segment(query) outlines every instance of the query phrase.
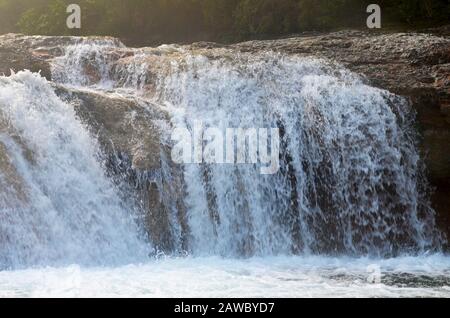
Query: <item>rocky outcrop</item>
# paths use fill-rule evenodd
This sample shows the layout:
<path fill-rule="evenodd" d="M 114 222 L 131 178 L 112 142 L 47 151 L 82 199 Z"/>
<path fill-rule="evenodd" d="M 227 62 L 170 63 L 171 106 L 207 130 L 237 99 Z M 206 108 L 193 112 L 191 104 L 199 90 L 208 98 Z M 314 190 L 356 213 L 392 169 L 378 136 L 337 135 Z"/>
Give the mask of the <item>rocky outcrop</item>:
<path fill-rule="evenodd" d="M 174 217 L 178 219 L 183 218 L 182 190 L 173 185 L 183 184 L 181 172 L 174 166 L 169 168 L 162 165 L 170 162 L 164 158 L 170 155 L 170 150 L 164 143 L 164 137 L 160 134 L 168 127 L 168 115 L 156 106 L 148 102 L 134 98 L 119 97 L 108 94 L 70 88 L 54 84 L 55 91 L 62 99 L 74 106 L 77 114 L 94 136 L 98 138 L 103 151 L 105 163 L 112 178 L 116 180 L 119 184 L 132 187 L 132 191 L 124 191 L 124 193 L 135 193 L 135 203 L 141 206 L 141 210 L 145 211 L 144 218 L 146 224 L 145 229 L 158 249 L 168 251 L 174 249 L 171 229 L 170 218 Z M 173 216 L 173 211 L 177 211 L 177 215 Z"/>
<path fill-rule="evenodd" d="M 19 71 L 27 69 L 33 72 L 41 72 L 41 75 L 49 79 L 51 78 L 51 73 L 50 69 L 49 64 L 32 55 L 27 51 L 18 50 L 14 48 L 4 47 L 0 47 L 0 74 L 10 75 L 12 71 Z"/>
<path fill-rule="evenodd" d="M 41 75 L 49 79 L 51 78 L 51 69 L 49 64 L 42 55 L 34 54 L 31 49 L 32 45 L 26 41 L 24 41 L 24 37 L 12 34 L 7 34 L 9 35 L 0 36 L 0 74 L 9 75 L 11 71 L 16 72 L 27 69 L 33 72 L 41 72 Z"/>
<path fill-rule="evenodd" d="M 13 197 L 17 198 L 17 202 L 27 203 L 29 198 L 28 197 L 26 189 L 26 184 L 15 166 L 15 161 L 16 159 L 9 155 L 10 151 L 8 151 L 8 143 L 14 143 L 15 147 L 19 147 L 26 160 L 33 163 L 35 162 L 35 158 L 31 149 L 27 147 L 17 132 L 9 123 L 1 109 L 0 110 L 0 135 L 9 136 L 4 139 L 0 140 L 0 189 L 7 189 L 7 196 L 1 196 L 5 194 L 0 191 L 0 207 L 4 208 L 9 206 L 9 199 Z"/>
<path fill-rule="evenodd" d="M 159 133 L 168 120 L 168 116 L 157 107 L 145 101 L 134 99 L 127 99 L 123 97 L 113 97 L 106 94 L 96 93 L 74 89 L 69 89 L 63 86 L 55 85 L 56 93 L 62 98 L 74 106 L 77 114 L 92 132 L 98 138 L 106 153 L 115 153 L 126 154 L 132 164 L 133 169 L 149 171 L 148 170 L 160 169 L 161 137 Z"/>
<path fill-rule="evenodd" d="M 59 36 L 55 37 L 49 36 L 27 36 L 19 34 L 7 34 L 5 35 L 0 35 L 0 74 L 9 75 L 11 71 L 18 72 L 22 70 L 29 70 L 33 72 L 40 72 L 42 76 L 51 81 L 52 74 L 51 70 L 50 59 L 64 54 L 64 47 L 78 43 L 84 38 L 67 36 Z M 93 40 L 100 39 L 105 40 L 105 38 L 110 39 L 111 42 L 119 44 L 120 40 L 104 37 L 90 37 L 89 39 Z"/>

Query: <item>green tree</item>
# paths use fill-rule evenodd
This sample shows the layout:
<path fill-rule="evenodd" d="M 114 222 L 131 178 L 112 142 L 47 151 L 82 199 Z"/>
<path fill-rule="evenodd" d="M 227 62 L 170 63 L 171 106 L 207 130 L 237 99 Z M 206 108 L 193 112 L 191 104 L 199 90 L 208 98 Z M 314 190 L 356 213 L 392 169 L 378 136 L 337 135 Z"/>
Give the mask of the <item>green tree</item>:
<path fill-rule="evenodd" d="M 274 35 L 292 32 L 297 29 L 297 19 L 296 14 L 298 11 L 298 4 L 296 0 L 286 0 L 282 1 L 274 0 L 243 0 L 239 2 L 234 14 L 235 22 L 235 28 L 238 33 L 245 35 Z"/>
<path fill-rule="evenodd" d="M 118 36 L 134 44 L 143 45 L 167 42 L 182 42 L 202 40 L 229 40 L 233 41 L 248 38 L 259 38 L 289 34 L 309 30 L 323 30 L 338 29 L 350 27 L 365 28 L 367 5 L 374 1 L 368 0 L 126 0 L 81 0 L 75 1 L 82 7 L 82 30 L 69 30 L 66 26 L 67 13 L 65 8 L 74 0 L 0 0 L 0 33 L 20 31 L 29 34 L 60 35 L 107 35 Z M 383 13 L 383 23 L 395 26 L 431 26 L 449 23 L 450 5 L 449 0 L 379 0 Z"/>

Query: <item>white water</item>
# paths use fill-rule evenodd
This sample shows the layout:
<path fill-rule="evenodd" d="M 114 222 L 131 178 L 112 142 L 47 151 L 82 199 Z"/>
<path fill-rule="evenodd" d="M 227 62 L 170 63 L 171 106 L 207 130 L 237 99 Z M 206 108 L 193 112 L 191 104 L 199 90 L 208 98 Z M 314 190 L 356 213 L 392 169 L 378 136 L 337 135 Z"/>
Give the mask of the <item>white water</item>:
<path fill-rule="evenodd" d="M 86 268 L 75 265 L 63 268 L 30 269 L 12 272 L 0 272 L 0 297 L 220 297 L 363 297 L 450 297 L 450 258 L 436 255 L 431 257 L 409 257 L 384 260 L 313 257 L 274 257 L 254 258 L 246 260 L 224 259 L 216 257 L 198 258 L 168 258 L 141 264 L 107 268 Z M 379 267 L 381 271 L 381 283 L 369 283 L 370 269 Z"/>
<path fill-rule="evenodd" d="M 63 103 L 54 93 L 49 84 L 37 74 L 22 72 L 8 78 L 0 77 L 0 117 L 3 123 L 0 132 L 0 142 L 6 150 L 5 158 L 11 163 L 12 169 L 0 171 L 0 180 L 2 184 L 0 191 L 0 207 L 1 211 L 0 238 L 2 246 L 0 250 L 0 268 L 70 264 L 74 262 L 85 265 L 121 264 L 142 259 L 146 254 L 147 245 L 138 238 L 137 226 L 132 217 L 130 208 L 120 201 L 113 185 L 106 177 L 99 160 L 96 142 L 77 119 L 71 106 Z M 8 173 L 14 173 L 15 188 L 11 188 L 11 184 L 6 184 Z"/>
<path fill-rule="evenodd" d="M 196 255 L 217 255 L 230 256 L 255 255 L 264 256 L 297 253 L 336 253 L 383 256 L 422 252 L 439 247 L 440 239 L 434 225 L 434 214 L 423 192 L 425 188 L 412 125 L 412 114 L 405 100 L 387 92 L 363 84 L 360 78 L 336 65 L 321 60 L 290 57 L 274 53 L 240 54 L 220 49 L 213 58 L 181 48 L 165 46 L 155 50 L 135 50 L 124 64 L 114 60 L 110 40 L 101 45 L 87 41 L 79 45 L 68 47 L 66 55 L 56 59 L 56 65 L 65 65 L 54 70 L 55 78 L 63 83 L 136 95 L 158 103 L 171 114 L 173 126 L 192 128 L 194 121 L 201 121 L 205 127 L 234 128 L 280 128 L 283 133 L 280 172 L 273 176 L 261 176 L 258 172 L 259 166 L 229 165 L 185 165 L 184 170 L 186 193 L 185 202 L 190 233 L 189 251 Z M 96 82 L 89 81 L 93 69 L 97 71 Z M 182 237 L 173 237 L 176 246 L 181 246 Z"/>
<path fill-rule="evenodd" d="M 133 207 L 119 199 L 118 191 L 106 177 L 99 160 L 97 144 L 78 121 L 70 107 L 55 96 L 47 83 L 35 75 L 24 73 L 0 80 L 0 105 L 23 143 L 37 155 L 37 164 L 28 163 L 18 143 L 1 132 L 8 155 L 16 157 L 13 164 L 25 185 L 30 199 L 24 209 L 11 192 L 2 190 L 2 213 L 7 222 L 2 222 L 1 233 L 6 233 L 7 248 L 0 251 L 3 267 L 22 268 L 38 266 L 42 268 L 0 273 L 0 296 L 241 296 L 291 297 L 302 296 L 449 296 L 450 260 L 443 256 L 404 256 L 392 259 L 381 259 L 386 256 L 422 255 L 439 249 L 441 239 L 434 222 L 434 214 L 421 188 L 423 180 L 408 105 L 404 100 L 387 92 L 367 86 L 357 76 L 325 61 L 284 56 L 273 53 L 237 54 L 220 50 L 216 59 L 168 45 L 156 50 L 136 50 L 128 63 L 120 64 L 114 50 L 123 47 L 113 41 L 82 41 L 68 48 L 65 55 L 54 60 L 53 78 L 61 84 L 150 99 L 171 114 L 172 124 L 190 127 L 195 119 L 207 125 L 224 128 L 261 128 L 278 127 L 283 130 L 281 169 L 276 176 L 261 176 L 258 166 L 222 166 L 190 165 L 183 168 L 186 191 L 185 202 L 189 231 L 187 248 L 191 257 L 150 260 L 146 258 L 152 244 L 141 241 Z M 386 279 L 377 285 L 367 283 L 368 265 L 380 265 Z M 174 252 L 182 252 L 182 234 L 177 220 L 172 220 Z M 319 256 L 331 254 L 338 258 Z M 140 265 L 117 266 L 131 263 Z M 368 255 L 375 258 L 358 258 Z"/>
<path fill-rule="evenodd" d="M 186 167 L 188 217 L 193 238 L 193 250 L 203 255 L 217 254 L 226 255 L 265 255 L 288 254 L 292 252 L 315 253 L 340 253 L 380 255 L 395 255 L 404 251 L 424 251 L 435 246 L 433 212 L 422 198 L 418 185 L 420 178 L 419 157 L 407 118 L 409 110 L 405 101 L 387 92 L 364 85 L 358 77 L 321 60 L 288 57 L 273 53 L 268 53 L 211 60 L 205 57 L 187 54 L 181 62 L 173 62 L 169 74 L 161 80 L 159 99 L 168 104 L 173 115 L 174 125 L 190 127 L 195 120 L 201 121 L 206 127 L 235 128 L 263 128 L 278 127 L 284 131 L 281 168 L 279 173 L 273 176 L 258 175 L 258 166 L 211 166 L 191 165 Z"/>

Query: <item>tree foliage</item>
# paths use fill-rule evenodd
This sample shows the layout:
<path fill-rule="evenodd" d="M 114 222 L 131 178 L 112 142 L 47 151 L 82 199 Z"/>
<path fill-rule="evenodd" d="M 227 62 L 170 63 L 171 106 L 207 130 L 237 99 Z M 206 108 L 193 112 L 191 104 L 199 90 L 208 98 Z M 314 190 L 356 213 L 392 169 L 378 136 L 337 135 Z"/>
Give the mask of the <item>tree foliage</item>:
<path fill-rule="evenodd" d="M 374 1 L 358 0 L 126 0 L 0 0 L 0 33 L 13 32 L 22 32 L 28 34 L 59 35 L 113 35 L 141 44 L 160 42 L 179 42 L 199 40 L 240 40 L 248 38 L 276 36 L 312 30 L 326 30 L 350 27 L 364 28 L 367 16 L 366 6 Z M 450 5 L 448 0 L 378 0 L 383 10 L 383 24 L 419 26 L 427 25 L 432 26 L 449 22 Z M 82 9 L 82 30 L 71 30 L 66 27 L 66 6 L 71 3 L 78 3 Z"/>

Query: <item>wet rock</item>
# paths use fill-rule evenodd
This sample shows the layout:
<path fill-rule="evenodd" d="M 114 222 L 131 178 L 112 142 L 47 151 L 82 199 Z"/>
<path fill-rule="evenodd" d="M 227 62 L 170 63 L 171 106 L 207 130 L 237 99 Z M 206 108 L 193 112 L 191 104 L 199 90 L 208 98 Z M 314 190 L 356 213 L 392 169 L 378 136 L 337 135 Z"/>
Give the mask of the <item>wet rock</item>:
<path fill-rule="evenodd" d="M 27 69 L 33 72 L 40 72 L 42 76 L 46 77 L 47 79 L 51 79 L 51 74 L 50 65 L 41 58 L 35 55 L 25 47 L 18 45 L 10 38 L 14 38 L 14 36 L 7 36 L 0 36 L 0 74 L 10 75 L 12 71 L 16 72 Z"/>
<path fill-rule="evenodd" d="M 181 249 L 173 244 L 178 240 L 174 239 L 172 220 L 181 220 L 185 217 L 182 199 L 184 190 L 176 185 L 183 184 L 181 171 L 174 167 L 165 167 L 164 165 L 171 164 L 171 160 L 166 160 L 170 154 L 170 149 L 165 145 L 162 134 L 165 130 L 170 129 L 168 115 L 156 105 L 134 98 L 118 97 L 110 94 L 71 89 L 55 84 L 56 93 L 64 100 L 74 106 L 77 114 L 87 126 L 93 135 L 98 138 L 104 154 L 109 173 L 120 183 L 124 183 L 132 189 L 123 193 L 134 193 L 136 202 L 144 213 L 145 228 L 152 241 L 158 249 L 166 251 Z"/>
<path fill-rule="evenodd" d="M 64 47 L 78 43 L 84 39 L 94 40 L 99 39 L 111 39 L 112 43 L 116 43 L 119 47 L 121 45 L 120 41 L 116 39 L 104 37 L 91 37 L 85 38 L 66 36 L 27 36 L 20 34 L 8 34 L 4 35 L 0 35 L 0 74 L 10 75 L 11 69 L 15 72 L 27 69 L 33 72 L 40 72 L 42 76 L 50 80 L 52 76 L 49 60 L 64 54 Z"/>
<path fill-rule="evenodd" d="M 94 135 L 97 136 L 101 144 L 108 153 L 122 153 L 127 154 L 131 161 L 134 169 L 145 170 L 160 169 L 161 136 L 160 131 L 168 121 L 167 114 L 160 110 L 155 106 L 147 102 L 132 98 L 128 99 L 121 97 L 114 97 L 103 94 L 74 89 L 69 89 L 55 84 L 57 94 L 75 107 L 77 114 L 86 124 Z"/>

